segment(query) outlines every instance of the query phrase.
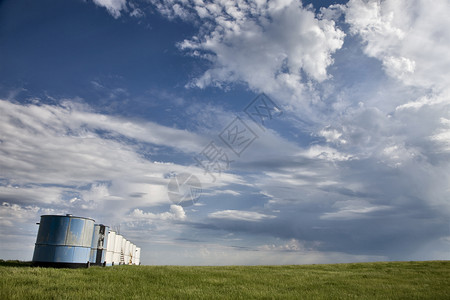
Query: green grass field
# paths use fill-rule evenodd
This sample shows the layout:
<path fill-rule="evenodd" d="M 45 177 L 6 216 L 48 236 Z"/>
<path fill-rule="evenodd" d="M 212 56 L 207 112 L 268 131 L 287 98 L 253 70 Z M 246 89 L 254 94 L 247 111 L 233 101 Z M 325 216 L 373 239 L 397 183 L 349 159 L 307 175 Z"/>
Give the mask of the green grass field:
<path fill-rule="evenodd" d="M 88 269 L 68 269 L 34 268 L 25 263 L 4 262 L 0 263 L 0 299 L 162 299 L 250 299 L 254 298 L 275 299 L 450 299 L 450 261 L 410 262 L 385 262 L 323 265 L 267 266 L 188 267 L 176 266 L 140 266 L 92 267 Z"/>

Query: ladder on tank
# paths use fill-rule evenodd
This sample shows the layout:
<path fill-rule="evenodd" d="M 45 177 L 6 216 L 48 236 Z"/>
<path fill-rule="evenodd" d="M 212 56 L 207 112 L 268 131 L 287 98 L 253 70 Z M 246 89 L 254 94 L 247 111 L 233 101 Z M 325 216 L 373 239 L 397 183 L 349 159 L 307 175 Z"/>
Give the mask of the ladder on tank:
<path fill-rule="evenodd" d="M 121 250 L 120 259 L 120 263 L 121 265 L 125 264 L 124 258 L 124 254 Z"/>

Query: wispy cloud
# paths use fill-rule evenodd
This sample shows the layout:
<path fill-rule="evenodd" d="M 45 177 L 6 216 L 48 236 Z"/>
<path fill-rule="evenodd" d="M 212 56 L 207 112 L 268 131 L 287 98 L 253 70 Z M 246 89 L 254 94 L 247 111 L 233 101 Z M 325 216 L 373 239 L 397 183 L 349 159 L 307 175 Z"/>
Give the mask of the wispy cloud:
<path fill-rule="evenodd" d="M 277 217 L 272 215 L 268 215 L 252 211 L 227 210 L 223 210 L 225 211 L 220 211 L 214 212 L 209 214 L 208 217 L 214 219 L 221 219 L 239 221 L 255 222 L 260 221 L 266 219 L 271 219 Z"/>
<path fill-rule="evenodd" d="M 96 113 L 87 106 L 66 100 L 60 106 L 48 105 L 23 105 L 1 100 L 0 111 L 3 117 L 0 123 L 1 139 L 0 149 L 1 155 L 0 160 L 2 183 L 0 187 L 0 201 L 18 204 L 22 207 L 35 206 L 39 208 L 53 208 L 67 211 L 74 210 L 84 213 L 95 211 L 110 219 L 115 215 L 123 215 L 136 208 L 154 206 L 171 203 L 167 195 L 168 176 L 174 172 L 195 172 L 203 181 L 207 178 L 202 169 L 192 166 L 188 167 L 170 162 L 159 162 L 146 157 L 158 156 L 159 148 L 172 150 L 187 158 L 206 144 L 206 139 L 191 132 L 162 126 L 152 122 L 142 122 Z M 239 181 L 238 176 L 223 174 L 220 182 L 205 184 L 205 188 L 216 186 L 225 186 L 230 183 Z M 143 152 L 142 148 L 135 145 L 150 144 L 150 153 Z"/>

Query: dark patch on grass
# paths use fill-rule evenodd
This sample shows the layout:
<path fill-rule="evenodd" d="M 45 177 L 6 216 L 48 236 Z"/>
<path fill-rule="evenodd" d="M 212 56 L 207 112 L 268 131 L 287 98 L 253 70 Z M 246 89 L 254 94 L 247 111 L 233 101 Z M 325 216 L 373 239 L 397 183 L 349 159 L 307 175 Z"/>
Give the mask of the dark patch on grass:
<path fill-rule="evenodd" d="M 6 260 L 0 259 L 0 266 L 5 267 L 30 267 L 32 266 L 32 262 L 27 261 L 11 260 Z"/>

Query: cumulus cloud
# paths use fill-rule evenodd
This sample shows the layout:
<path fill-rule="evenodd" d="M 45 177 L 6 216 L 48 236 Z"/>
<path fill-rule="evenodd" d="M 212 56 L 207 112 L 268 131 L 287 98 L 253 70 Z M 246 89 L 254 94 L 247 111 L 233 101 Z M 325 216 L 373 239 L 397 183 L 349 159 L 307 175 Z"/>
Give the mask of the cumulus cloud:
<path fill-rule="evenodd" d="M 121 16 L 121 12 L 127 9 L 126 2 L 127 4 L 127 0 L 93 0 L 93 1 L 96 5 L 101 6 L 107 9 L 110 14 L 115 18 L 119 18 Z"/>
<path fill-rule="evenodd" d="M 357 0 L 350 0 L 347 6 L 345 18 L 350 25 L 351 32 L 357 34 L 361 37 L 364 44 L 363 48 L 365 53 L 382 61 L 387 74 L 407 84 L 440 90 L 447 87 L 449 83 L 448 76 L 444 76 L 450 67 L 450 59 L 448 55 L 448 50 L 450 46 L 450 33 L 448 29 L 450 25 L 450 21 L 446 16 L 450 8 L 450 3 L 445 0 L 434 1 L 432 6 L 425 0 L 406 1 L 388 0 L 384 1 L 372 0 L 367 1 Z"/>
<path fill-rule="evenodd" d="M 178 17 L 185 20 L 192 19 L 197 20 L 201 24 L 198 34 L 179 43 L 179 47 L 193 56 L 208 60 L 212 64 L 202 75 L 191 82 L 191 86 L 203 88 L 207 86 L 225 86 L 230 83 L 243 82 L 254 90 L 276 95 L 288 103 L 307 102 L 303 94 L 308 88 L 304 83 L 308 81 L 321 82 L 329 78 L 327 69 L 333 62 L 332 54 L 342 47 L 345 34 L 335 26 L 334 21 L 324 18 L 318 19 L 312 9 L 303 7 L 300 1 L 258 1 L 254 2 L 232 1 L 153 1 L 160 12 L 170 17 Z"/>
<path fill-rule="evenodd" d="M 149 222 L 161 220 L 184 220 L 186 219 L 186 215 L 184 210 L 182 206 L 176 205 L 172 205 L 170 206 L 170 210 L 171 211 L 158 214 L 153 213 L 149 212 L 144 212 L 143 210 L 139 209 L 134 209 L 134 210 L 130 215 L 133 219 L 138 221 L 142 220 L 146 220 Z"/>

